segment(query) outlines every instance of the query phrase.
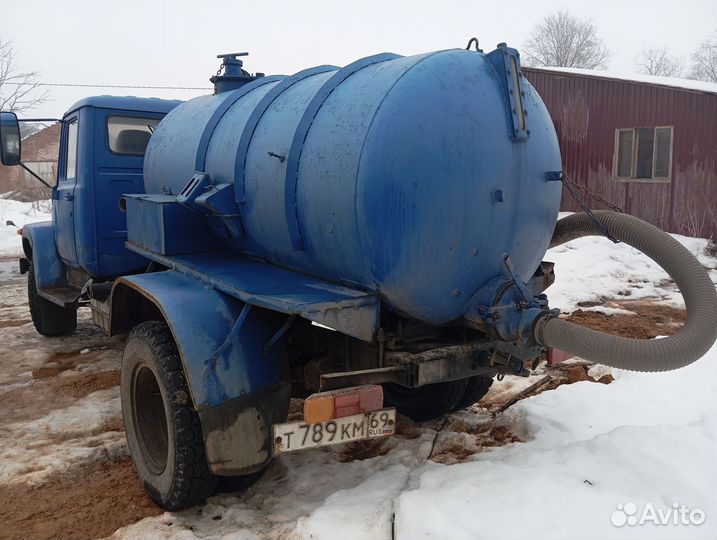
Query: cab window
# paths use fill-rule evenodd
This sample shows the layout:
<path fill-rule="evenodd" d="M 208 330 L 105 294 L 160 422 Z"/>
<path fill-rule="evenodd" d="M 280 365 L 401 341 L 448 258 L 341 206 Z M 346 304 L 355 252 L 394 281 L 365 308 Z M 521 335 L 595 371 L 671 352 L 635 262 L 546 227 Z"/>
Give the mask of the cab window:
<path fill-rule="evenodd" d="M 65 172 L 65 179 L 71 180 L 76 178 L 77 162 L 78 121 L 74 121 L 67 126 L 67 148 Z"/>
<path fill-rule="evenodd" d="M 160 120 L 156 118 L 149 118 L 110 116 L 107 120 L 107 129 L 108 145 L 111 152 L 115 154 L 137 156 L 144 156 L 150 137 Z"/>

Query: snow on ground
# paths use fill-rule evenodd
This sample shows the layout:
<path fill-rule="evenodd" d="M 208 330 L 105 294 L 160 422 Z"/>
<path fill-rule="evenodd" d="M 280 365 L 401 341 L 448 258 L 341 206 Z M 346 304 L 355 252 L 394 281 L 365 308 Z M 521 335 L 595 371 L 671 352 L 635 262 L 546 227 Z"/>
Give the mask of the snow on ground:
<path fill-rule="evenodd" d="M 635 249 L 623 243 L 616 244 L 604 237 L 585 237 L 564 244 L 548 251 L 544 259 L 555 263 L 556 282 L 546 291 L 552 308 L 559 308 L 564 312 L 570 312 L 578 307 L 578 302 L 620 297 L 632 300 L 651 298 L 658 299 L 669 305 L 684 308 L 684 303 L 678 290 L 670 286 L 669 276 L 653 261 Z M 706 253 L 709 240 L 672 234 L 672 236 L 690 251 L 709 271 L 713 282 L 717 283 L 717 260 Z M 597 306 L 598 311 L 611 314 L 616 312 Z M 561 219 L 570 213 L 560 213 Z"/>
<path fill-rule="evenodd" d="M 0 446 L 0 484 L 11 484 L 17 482 L 36 483 L 57 472 L 104 459 L 114 460 L 127 454 L 124 432 L 118 431 L 107 431 L 105 426 L 116 419 L 120 408 L 119 387 L 115 387 L 93 393 L 62 409 L 57 409 L 38 419 L 4 425 L 1 434 L 10 443 Z"/>
<path fill-rule="evenodd" d="M 534 439 L 478 454 L 473 461 L 449 467 L 428 465 L 416 473 L 419 486 L 402 494 L 396 502 L 396 538 L 631 538 L 714 538 L 717 533 L 716 462 L 717 346 L 699 362 L 679 372 L 658 374 L 617 373 L 617 380 L 608 386 L 581 382 L 535 396 L 516 405 L 509 414 L 523 418 Z M 674 503 L 705 512 L 706 520 L 702 525 L 643 525 L 615 527 L 610 519 L 618 504 L 636 503 L 640 513 L 648 502 L 665 513 Z"/>
<path fill-rule="evenodd" d="M 118 343 L 116 339 L 109 340 L 100 330 L 89 324 L 90 311 L 80 310 L 78 329 L 73 335 L 49 339 L 37 334 L 32 326 L 27 306 L 25 277 L 20 276 L 16 259 L 0 261 L 0 334 L 3 344 L 3 356 L 0 363 L 0 484 L 41 483 L 49 477 L 101 459 L 112 459 L 127 454 L 124 433 L 116 428 L 107 429 L 110 424 L 118 425 L 120 419 L 119 390 L 116 385 L 94 392 L 90 391 L 105 377 L 118 369 Z M 53 403 L 46 403 L 48 383 L 56 389 L 52 394 Z"/>
<path fill-rule="evenodd" d="M 28 223 L 40 221 L 46 221 L 51 219 L 51 201 L 21 202 L 4 198 L 0 194 L 0 256 L 19 255 L 22 251 L 20 238 L 16 233 L 17 229 Z M 5 224 L 11 220 L 16 226 Z"/>

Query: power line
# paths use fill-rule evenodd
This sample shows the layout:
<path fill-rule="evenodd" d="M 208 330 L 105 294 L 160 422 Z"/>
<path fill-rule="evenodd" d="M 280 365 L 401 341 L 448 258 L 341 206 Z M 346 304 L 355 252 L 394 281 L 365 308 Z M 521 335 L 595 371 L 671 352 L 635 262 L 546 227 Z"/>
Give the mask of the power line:
<path fill-rule="evenodd" d="M 156 89 L 179 90 L 211 90 L 213 87 L 192 87 L 170 86 L 129 85 L 96 84 L 63 83 L 37 83 L 37 86 L 58 87 L 71 87 L 94 88 L 108 88 L 131 89 Z M 22 85 L 26 85 L 28 83 L 22 83 L 6 82 L 2 84 L 21 86 Z"/>

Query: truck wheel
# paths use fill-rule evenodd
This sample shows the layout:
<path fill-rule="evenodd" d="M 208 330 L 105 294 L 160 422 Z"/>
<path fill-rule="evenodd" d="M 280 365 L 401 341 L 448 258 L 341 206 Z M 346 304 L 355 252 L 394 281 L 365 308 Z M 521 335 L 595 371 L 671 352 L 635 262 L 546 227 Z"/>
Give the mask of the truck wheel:
<path fill-rule="evenodd" d="M 416 421 L 430 420 L 441 416 L 454 410 L 465 393 L 467 380 L 453 381 L 431 384 L 416 388 L 408 388 L 397 384 L 391 383 L 384 385 L 384 398 L 387 405 L 396 407 L 400 413 Z"/>
<path fill-rule="evenodd" d="M 456 406 L 455 410 L 463 409 L 477 402 L 486 395 L 493 382 L 493 378 L 484 376 L 474 376 L 467 379 L 466 390 Z"/>
<path fill-rule="evenodd" d="M 218 481 L 207 465 L 205 450 L 199 418 L 192 401 L 175 342 L 166 324 L 157 320 L 138 324 L 130 333 L 123 353 L 120 385 L 123 420 L 129 449 L 137 474 L 146 491 L 159 506 L 167 510 L 176 510 L 189 507 L 201 502 L 215 491 Z"/>
<path fill-rule="evenodd" d="M 62 307 L 40 296 L 37 290 L 34 267 L 31 262 L 28 269 L 28 302 L 32 321 L 38 333 L 49 337 L 62 335 L 70 333 L 76 329 L 77 323 L 77 309 L 76 305 L 71 305 Z"/>

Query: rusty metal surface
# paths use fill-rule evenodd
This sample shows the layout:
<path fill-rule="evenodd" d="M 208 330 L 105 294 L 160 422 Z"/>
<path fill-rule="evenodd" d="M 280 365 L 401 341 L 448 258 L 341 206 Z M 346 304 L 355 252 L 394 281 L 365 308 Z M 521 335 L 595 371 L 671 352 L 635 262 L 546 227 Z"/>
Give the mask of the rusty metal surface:
<path fill-rule="evenodd" d="M 525 76 L 538 91 L 551 114 L 559 137 L 564 169 L 572 179 L 628 212 L 671 232 L 716 239 L 717 232 L 717 94 L 640 82 L 612 79 L 538 69 L 524 68 Z M 614 180 L 612 176 L 615 128 L 674 126 L 672 174 L 671 182 L 627 182 Z M 578 211 L 578 205 L 564 192 L 561 210 Z M 588 197 L 585 202 L 596 208 L 601 208 L 600 203 Z"/>
<path fill-rule="evenodd" d="M 378 368 L 353 371 L 322 374 L 320 380 L 320 391 L 329 391 L 354 386 L 358 386 L 370 384 L 380 384 L 390 382 L 394 382 L 408 386 L 408 370 L 402 366 L 391 366 Z"/>

